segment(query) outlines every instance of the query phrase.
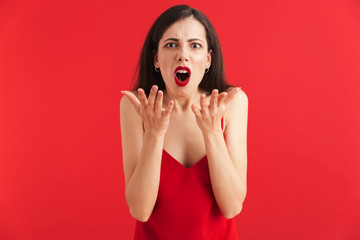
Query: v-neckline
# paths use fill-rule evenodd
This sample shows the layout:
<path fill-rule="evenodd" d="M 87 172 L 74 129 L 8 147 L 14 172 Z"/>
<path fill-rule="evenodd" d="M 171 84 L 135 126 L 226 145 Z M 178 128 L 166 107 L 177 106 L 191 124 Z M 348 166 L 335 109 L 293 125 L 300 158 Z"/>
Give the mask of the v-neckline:
<path fill-rule="evenodd" d="M 163 148 L 163 152 L 164 152 L 172 159 L 183 168 L 186 169 L 190 169 L 196 165 L 197 165 L 205 159 L 207 159 L 207 154 L 206 154 L 199 160 L 195 163 L 189 167 L 186 167 L 182 164 L 175 158 Z M 223 118 L 221 118 L 221 126 L 223 130 Z M 224 132 L 223 133 L 224 135 Z"/>
<path fill-rule="evenodd" d="M 186 169 L 190 169 L 197 165 L 205 159 L 207 158 L 207 154 L 206 154 L 199 160 L 195 163 L 189 167 L 186 167 L 182 164 L 175 158 L 169 153 L 164 149 L 163 148 L 163 152 L 164 152 L 172 159 L 176 162 L 182 167 Z"/>

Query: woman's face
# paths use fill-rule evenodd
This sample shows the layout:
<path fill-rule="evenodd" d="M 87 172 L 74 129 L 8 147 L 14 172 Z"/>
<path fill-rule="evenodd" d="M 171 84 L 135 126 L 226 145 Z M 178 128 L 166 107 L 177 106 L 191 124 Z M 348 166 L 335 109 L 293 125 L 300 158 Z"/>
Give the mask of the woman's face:
<path fill-rule="evenodd" d="M 211 51 L 208 53 L 208 44 L 206 38 L 206 31 L 203 25 L 199 21 L 192 17 L 189 17 L 176 22 L 167 29 L 160 40 L 158 46 L 158 51 L 155 55 L 154 62 L 155 66 L 159 68 L 166 86 L 166 90 L 171 92 L 174 96 L 186 96 L 197 90 L 200 83 L 205 73 L 205 69 L 210 67 L 211 61 Z M 187 67 L 188 69 L 184 68 L 179 70 L 179 67 Z"/>

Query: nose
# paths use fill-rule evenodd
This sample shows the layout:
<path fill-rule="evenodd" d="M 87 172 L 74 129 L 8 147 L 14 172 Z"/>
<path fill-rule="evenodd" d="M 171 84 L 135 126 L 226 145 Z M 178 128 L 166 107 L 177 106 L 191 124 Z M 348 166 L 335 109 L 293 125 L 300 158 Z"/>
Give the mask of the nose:
<path fill-rule="evenodd" d="M 188 50 L 187 51 L 186 46 L 183 46 L 179 48 L 179 51 L 177 57 L 177 61 L 180 62 L 185 62 L 189 61 L 189 57 Z"/>

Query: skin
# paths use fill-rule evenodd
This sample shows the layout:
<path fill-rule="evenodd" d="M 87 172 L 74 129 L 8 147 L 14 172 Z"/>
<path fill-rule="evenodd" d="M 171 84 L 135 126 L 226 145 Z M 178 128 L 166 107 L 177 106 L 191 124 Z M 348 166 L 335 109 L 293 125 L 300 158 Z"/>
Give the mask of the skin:
<path fill-rule="evenodd" d="M 247 155 L 246 146 L 248 100 L 246 94 L 239 88 L 234 88 L 226 92 L 219 93 L 215 88 L 209 97 L 198 87 L 205 73 L 205 69 L 211 66 L 211 51 L 208 51 L 204 26 L 195 19 L 191 17 L 176 22 L 166 30 L 159 42 L 159 48 L 154 60 L 155 67 L 159 67 L 166 86 L 166 92 L 158 91 L 158 87 L 154 85 L 151 90 L 148 99 L 142 88 L 136 91 L 122 91 L 126 98 L 122 98 L 120 108 L 124 167 L 126 190 L 126 199 L 132 216 L 136 219 L 143 222 L 147 221 L 151 214 L 155 204 L 159 186 L 162 149 L 164 149 L 183 165 L 189 168 L 206 154 L 208 159 L 209 171 L 214 195 L 220 209 L 224 216 L 229 219 L 234 217 L 240 213 L 247 189 L 246 184 Z M 188 66 L 192 72 L 189 84 L 183 87 L 177 86 L 174 80 L 174 71 L 177 66 Z M 224 131 L 221 127 L 221 118 L 224 118 Z"/>

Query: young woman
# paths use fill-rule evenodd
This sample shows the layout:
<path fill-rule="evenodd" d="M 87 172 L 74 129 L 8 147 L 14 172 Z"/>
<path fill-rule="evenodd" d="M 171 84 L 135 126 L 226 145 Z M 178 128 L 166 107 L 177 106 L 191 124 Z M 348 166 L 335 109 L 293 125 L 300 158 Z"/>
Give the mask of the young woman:
<path fill-rule="evenodd" d="M 207 17 L 199 11 L 186 5 L 178 5 L 163 12 L 154 23 L 147 36 L 141 53 L 138 82 L 133 91 L 121 91 L 126 97 L 121 98 L 120 111 L 124 175 L 125 175 L 126 199 L 131 215 L 137 220 L 134 239 L 238 239 L 234 217 L 241 212 L 247 189 L 246 177 L 247 171 L 247 123 L 248 101 L 246 94 L 239 88 L 226 84 L 224 75 L 222 54 L 216 32 Z"/>

